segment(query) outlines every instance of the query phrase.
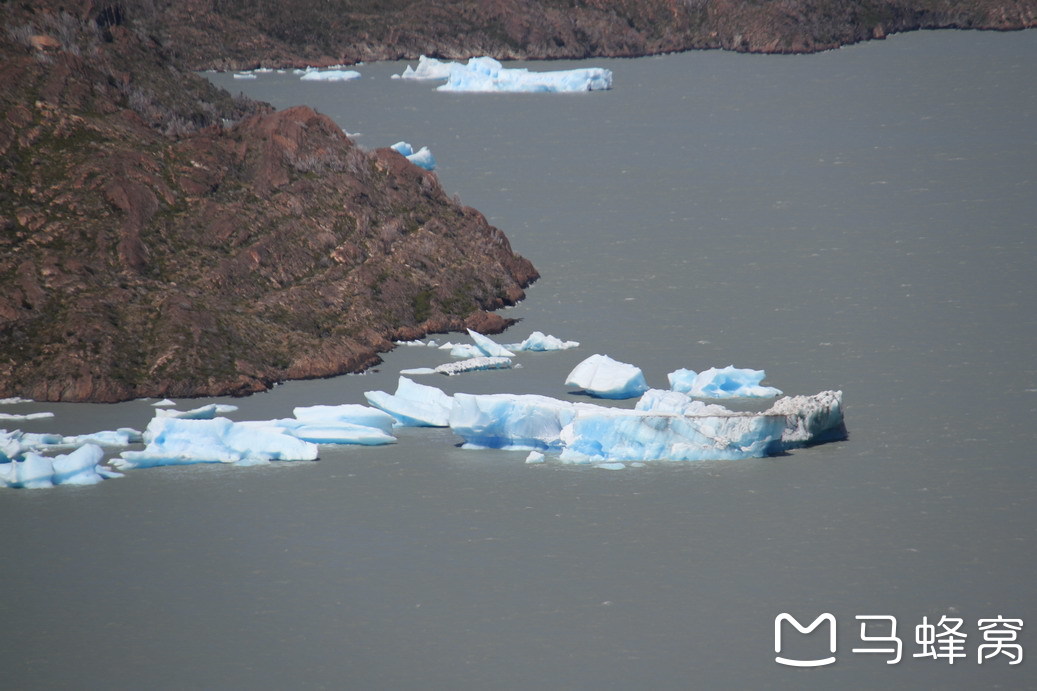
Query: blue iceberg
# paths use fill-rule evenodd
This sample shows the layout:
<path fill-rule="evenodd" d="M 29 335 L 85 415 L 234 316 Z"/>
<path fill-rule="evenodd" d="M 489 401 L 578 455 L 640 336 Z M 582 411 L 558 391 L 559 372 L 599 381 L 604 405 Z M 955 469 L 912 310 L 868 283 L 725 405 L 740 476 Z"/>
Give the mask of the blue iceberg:
<path fill-rule="evenodd" d="M 482 448 L 532 450 L 559 450 L 562 445 L 561 431 L 574 417 L 579 404 L 534 394 L 498 394 L 476 395 L 459 393 L 454 395 L 454 405 L 449 417 L 449 423 L 453 432 L 464 439 L 464 448 Z"/>
<path fill-rule="evenodd" d="M 250 425 L 219 417 L 212 419 L 184 419 L 172 417 L 154 417 L 144 432 L 145 449 L 138 451 L 124 451 L 110 462 L 120 469 L 203 463 L 226 463 L 248 465 L 272 461 L 315 460 L 318 454 L 318 446 L 287 434 L 272 423 L 265 425 Z"/>
<path fill-rule="evenodd" d="M 321 405 L 297 407 L 293 409 L 293 414 L 297 421 L 308 424 L 333 424 L 346 423 L 378 429 L 387 434 L 391 433 L 395 420 L 392 416 L 378 409 L 358 404 L 343 404 L 339 405 Z"/>
<path fill-rule="evenodd" d="M 446 83 L 436 88 L 441 91 L 469 92 L 579 92 L 611 89 L 612 84 L 612 71 L 604 68 L 588 68 L 535 72 L 522 68 L 504 68 L 500 62 L 490 57 L 478 57 L 469 59 L 466 64 L 447 62 L 421 56 L 416 68 L 407 67 L 397 78 L 406 79 L 446 79 Z"/>
<path fill-rule="evenodd" d="M 568 386 L 572 386 L 594 397 L 610 399 L 625 399 L 639 396 L 649 389 L 641 369 L 631 364 L 619 362 L 606 355 L 595 354 L 578 364 L 570 373 L 564 383 Z"/>
<path fill-rule="evenodd" d="M 392 145 L 390 148 L 404 156 L 411 162 L 420 167 L 426 170 L 433 171 L 436 167 L 436 160 L 427 147 L 423 147 L 416 152 L 408 142 L 401 141 Z"/>
<path fill-rule="evenodd" d="M 723 368 L 711 368 L 700 373 L 687 369 L 680 369 L 668 374 L 671 390 L 703 398 L 731 398 L 740 397 L 767 398 L 779 395 L 783 392 L 779 389 L 760 385 L 765 375 L 765 370 L 742 369 L 729 366 Z"/>
<path fill-rule="evenodd" d="M 306 71 L 300 76 L 300 80 L 307 81 L 323 81 L 327 82 L 348 81 L 358 79 L 362 76 L 359 72 L 352 70 L 342 70 L 338 69 L 322 70 L 311 69 Z"/>
<path fill-rule="evenodd" d="M 433 427 L 449 427 L 450 412 L 453 405 L 453 398 L 438 388 L 417 383 L 401 375 L 395 395 L 382 391 L 370 391 L 363 394 L 371 405 L 384 411 L 396 419 L 396 426 Z"/>
<path fill-rule="evenodd" d="M 103 451 L 98 445 L 86 444 L 71 453 L 50 458 L 33 452 L 25 452 L 23 460 L 0 463 L 0 486 L 27 489 L 51 487 L 57 485 L 92 485 L 109 478 L 122 477 L 121 473 L 115 472 L 102 466 Z"/>
<path fill-rule="evenodd" d="M 515 354 L 486 336 L 468 328 L 468 332 L 477 347 L 483 355 L 491 357 L 511 357 Z"/>
<path fill-rule="evenodd" d="M 580 411 L 571 423 L 562 430 L 561 437 L 564 446 L 559 457 L 563 462 L 580 463 L 662 460 L 672 461 L 735 460 L 767 456 L 781 451 L 781 438 L 786 422 L 785 416 L 774 414 L 729 413 L 725 415 L 684 415 L 612 409 L 604 409 L 595 412 Z"/>
<path fill-rule="evenodd" d="M 578 347 L 580 342 L 572 341 L 564 341 L 552 335 L 546 335 L 539 331 L 534 331 L 531 335 L 521 342 L 514 344 L 510 344 L 504 347 L 516 352 L 543 352 L 550 351 L 565 350 Z"/>

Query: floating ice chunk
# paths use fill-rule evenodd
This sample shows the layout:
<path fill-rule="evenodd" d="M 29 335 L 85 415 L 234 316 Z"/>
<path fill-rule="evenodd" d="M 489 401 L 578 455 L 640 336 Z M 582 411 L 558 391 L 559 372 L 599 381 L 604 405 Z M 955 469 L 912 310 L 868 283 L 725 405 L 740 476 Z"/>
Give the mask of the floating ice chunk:
<path fill-rule="evenodd" d="M 201 463 L 234 463 L 243 465 L 274 460 L 315 460 L 319 451 L 316 445 L 293 437 L 275 426 L 256 426 L 233 422 L 226 418 L 202 419 L 186 419 L 156 416 L 149 424 L 143 436 L 148 445 L 142 451 L 124 451 L 112 463 L 120 469 Z"/>
<path fill-rule="evenodd" d="M 406 341 L 394 341 L 395 345 L 415 347 L 423 347 L 436 348 L 440 345 L 433 339 L 429 339 L 427 342 L 419 339 Z"/>
<path fill-rule="evenodd" d="M 571 349 L 579 346 L 579 342 L 573 341 L 564 341 L 552 335 L 546 335 L 539 331 L 534 331 L 532 334 L 520 343 L 514 344 L 510 344 L 504 347 L 517 352 L 527 351 L 534 352 L 542 352 Z"/>
<path fill-rule="evenodd" d="M 686 394 L 680 392 L 657 389 L 650 389 L 644 393 L 635 406 L 635 410 L 647 412 L 668 413 L 687 415 L 721 415 L 730 414 L 732 411 L 718 404 L 709 404 L 693 399 Z"/>
<path fill-rule="evenodd" d="M 574 417 L 577 407 L 575 403 L 529 393 L 525 395 L 505 394 L 474 395 L 459 393 L 454 395 L 454 406 L 449 419 L 450 426 L 453 432 L 464 439 L 464 448 L 531 449 L 536 450 L 559 449 L 562 444 L 560 432 Z"/>
<path fill-rule="evenodd" d="M 401 141 L 391 145 L 390 148 L 404 156 L 411 162 L 424 169 L 431 171 L 435 169 L 436 165 L 435 158 L 427 147 L 423 147 L 416 152 L 408 142 Z"/>
<path fill-rule="evenodd" d="M 177 403 L 167 398 L 151 404 L 154 407 L 175 407 Z"/>
<path fill-rule="evenodd" d="M 544 463 L 545 457 L 543 453 L 533 450 L 527 456 L 525 460 L 525 464 L 535 464 Z"/>
<path fill-rule="evenodd" d="M 6 398 L 0 398 L 0 405 L 8 405 L 24 403 L 30 403 L 35 402 L 31 399 L 27 399 L 19 397 L 10 397 Z"/>
<path fill-rule="evenodd" d="M 510 369 L 512 366 L 512 360 L 507 357 L 476 357 L 468 359 L 437 366 L 434 370 L 437 373 L 444 374 L 451 376 L 473 371 L 503 369 Z"/>
<path fill-rule="evenodd" d="M 327 82 L 346 81 L 359 79 L 362 75 L 358 72 L 353 70 L 310 70 L 301 75 L 300 80 L 307 81 L 323 81 Z"/>
<path fill-rule="evenodd" d="M 233 79 L 240 79 L 249 80 L 257 78 L 256 74 L 248 72 L 242 73 L 233 73 Z"/>
<path fill-rule="evenodd" d="M 102 466 L 103 450 L 95 445 L 87 444 L 68 454 L 49 458 L 33 452 L 26 452 L 24 460 L 0 464 L 0 486 L 16 488 L 44 488 L 56 485 L 86 485 L 95 484 L 109 478 L 123 476 Z"/>
<path fill-rule="evenodd" d="M 743 397 L 766 398 L 782 394 L 780 389 L 760 385 L 765 375 L 765 370 L 740 369 L 730 365 L 722 369 L 711 368 L 700 373 L 686 369 L 680 369 L 668 374 L 671 389 L 697 397 L 710 398 L 725 398 Z"/>
<path fill-rule="evenodd" d="M 80 446 L 86 444 L 93 444 L 104 447 L 119 447 L 142 442 L 142 435 L 140 431 L 129 428 L 120 428 L 113 431 L 102 431 L 79 435 L 63 437 L 61 444 L 71 446 Z"/>
<path fill-rule="evenodd" d="M 564 462 L 585 463 L 658 460 L 686 461 L 695 460 L 733 460 L 765 456 L 780 450 L 780 441 L 785 419 L 780 415 L 740 414 L 693 416 L 604 408 L 595 412 L 581 410 L 561 432 L 562 450 L 559 458 Z"/>
<path fill-rule="evenodd" d="M 504 68 L 499 61 L 489 57 L 470 58 L 465 65 L 454 63 L 446 74 L 446 83 L 436 88 L 441 91 L 470 92 L 578 92 L 610 89 L 612 84 L 612 71 L 602 68 L 588 68 L 539 72 L 533 72 L 523 68 Z M 445 69 L 441 66 L 435 66 L 438 75 Z"/>
<path fill-rule="evenodd" d="M 599 463 L 594 465 L 595 468 L 610 470 L 623 470 L 627 468 L 626 464 L 619 462 L 605 462 L 603 463 Z"/>
<path fill-rule="evenodd" d="M 181 419 L 202 420 L 209 420 L 213 419 L 218 415 L 223 415 L 235 411 L 239 408 L 233 405 L 219 404 L 210 404 L 186 411 L 181 411 L 166 409 L 161 409 L 156 411 L 156 416 Z"/>
<path fill-rule="evenodd" d="M 514 353 L 486 336 L 468 328 L 468 333 L 473 340 L 476 346 L 484 355 L 492 357 L 513 357 Z"/>
<path fill-rule="evenodd" d="M 595 354 L 578 364 L 567 377 L 565 385 L 577 387 L 591 396 L 610 399 L 625 399 L 639 396 L 649 388 L 641 370 L 633 365 L 619 362 L 606 355 Z"/>
<path fill-rule="evenodd" d="M 6 463 L 19 457 L 26 448 L 22 442 L 23 433 L 19 430 L 15 430 L 11 432 L 4 430 L 0 430 L 0 463 Z"/>
<path fill-rule="evenodd" d="M 370 446 L 394 443 L 397 439 L 389 433 L 378 428 L 344 421 L 327 420 L 323 421 L 305 422 L 295 419 L 279 419 L 267 421 L 246 421 L 237 424 L 262 430 L 275 427 L 286 434 L 301 440 L 317 444 L 345 444 Z M 391 416 L 385 415 L 391 420 Z"/>
<path fill-rule="evenodd" d="M 50 418 L 55 416 L 53 412 L 36 412 L 34 413 L 17 414 L 5 413 L 0 413 L 0 421 L 27 421 Z"/>
<path fill-rule="evenodd" d="M 453 398 L 436 387 L 419 384 L 401 375 L 395 394 L 389 394 L 383 391 L 366 391 L 364 395 L 371 405 L 384 411 L 396 419 L 399 426 L 421 426 L 444 427 L 449 425 L 450 410 L 453 405 Z"/>
<path fill-rule="evenodd" d="M 409 64 L 400 75 L 391 75 L 395 79 L 429 80 L 446 79 L 450 76 L 451 72 L 459 63 L 448 61 L 441 61 L 435 58 L 430 58 L 421 54 L 416 68 L 412 68 Z"/>
<path fill-rule="evenodd" d="M 785 429 L 782 435 L 782 444 L 785 449 L 799 448 L 827 442 L 845 440 L 848 435 L 845 425 L 842 407 L 842 391 L 833 391 L 829 390 L 810 396 L 793 396 L 780 399 L 765 413 L 786 415 Z"/>
<path fill-rule="evenodd" d="M 485 353 L 474 344 L 455 344 L 450 350 L 450 356 L 458 358 L 472 358 L 485 356 Z"/>
<path fill-rule="evenodd" d="M 293 408 L 293 415 L 299 421 L 310 424 L 321 423 L 337 423 L 342 422 L 374 428 L 390 434 L 395 421 L 393 417 L 382 410 L 358 404 L 343 404 L 339 405 L 319 405 Z"/>
<path fill-rule="evenodd" d="M 409 368 L 400 370 L 400 374 L 411 375 L 424 375 L 433 374 L 437 373 L 434 368 L 424 367 L 418 368 Z"/>

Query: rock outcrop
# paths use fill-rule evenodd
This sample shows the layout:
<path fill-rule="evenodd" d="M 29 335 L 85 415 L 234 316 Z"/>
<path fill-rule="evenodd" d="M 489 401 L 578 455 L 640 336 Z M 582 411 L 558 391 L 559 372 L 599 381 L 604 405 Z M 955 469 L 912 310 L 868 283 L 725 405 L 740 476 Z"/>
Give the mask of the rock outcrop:
<path fill-rule="evenodd" d="M 363 151 L 329 118 L 303 106 L 276 112 L 264 105 L 231 98 L 180 67 L 125 13 L 89 7 L 85 15 L 47 3 L 47 8 L 0 5 L 7 32 L 0 41 L 0 397 L 21 396 L 43 401 L 115 401 L 138 397 L 247 394 L 282 380 L 329 376 L 370 367 L 395 339 L 472 326 L 493 333 L 509 323 L 488 311 L 516 302 L 538 274 L 528 261 L 513 253 L 505 236 L 476 211 L 449 200 L 434 177 L 391 150 Z"/>

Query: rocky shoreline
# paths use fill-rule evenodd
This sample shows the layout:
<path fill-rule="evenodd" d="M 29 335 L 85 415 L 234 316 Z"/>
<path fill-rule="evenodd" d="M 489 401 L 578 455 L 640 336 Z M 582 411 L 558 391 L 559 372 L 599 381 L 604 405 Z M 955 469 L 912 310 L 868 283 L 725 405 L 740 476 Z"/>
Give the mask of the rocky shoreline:
<path fill-rule="evenodd" d="M 1017 30 L 1037 26 L 1037 1 L 1024 0 L 785 0 L 776 3 L 756 0 L 487 0 L 480 2 L 453 0 L 432 3 L 392 0 L 374 5 L 353 0 L 302 1 L 262 0 L 196 0 L 171 4 L 152 17 L 152 28 L 183 62 L 195 69 L 225 70 L 276 67 L 322 66 L 381 60 L 415 59 L 422 55 L 454 59 L 485 55 L 501 59 L 564 59 L 598 57 L 632 57 L 691 50 L 716 49 L 758 53 L 811 53 L 912 30 L 937 29 Z"/>

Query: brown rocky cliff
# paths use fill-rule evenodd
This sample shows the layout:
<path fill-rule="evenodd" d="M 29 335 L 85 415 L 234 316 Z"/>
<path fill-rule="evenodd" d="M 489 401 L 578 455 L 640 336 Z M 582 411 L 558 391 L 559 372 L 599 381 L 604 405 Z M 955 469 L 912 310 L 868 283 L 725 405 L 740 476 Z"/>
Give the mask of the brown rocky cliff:
<path fill-rule="evenodd" d="M 279 380 L 325 376 L 358 370 L 375 363 L 394 338 L 473 326 L 490 332 L 504 329 L 508 321 L 487 311 L 518 301 L 537 274 L 529 262 L 513 253 L 506 238 L 477 212 L 448 200 L 434 176 L 389 150 L 363 152 L 330 119 L 303 106 L 279 112 L 210 93 L 204 81 L 180 70 L 130 27 L 97 25 L 93 15 L 25 10 L 4 20 L 17 29 L 0 38 L 0 393 L 53 401 L 113 401 L 136 397 L 241 394 L 264 389 Z M 54 36 L 60 47 L 28 39 L 40 35 Z"/>

